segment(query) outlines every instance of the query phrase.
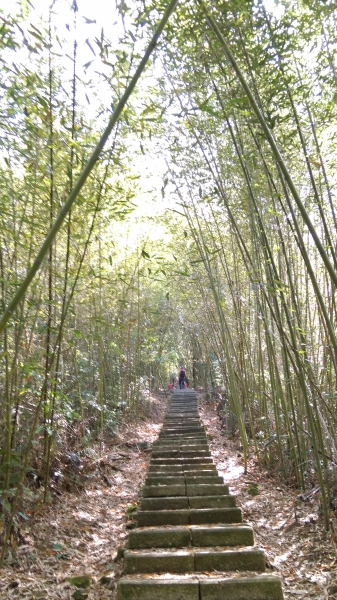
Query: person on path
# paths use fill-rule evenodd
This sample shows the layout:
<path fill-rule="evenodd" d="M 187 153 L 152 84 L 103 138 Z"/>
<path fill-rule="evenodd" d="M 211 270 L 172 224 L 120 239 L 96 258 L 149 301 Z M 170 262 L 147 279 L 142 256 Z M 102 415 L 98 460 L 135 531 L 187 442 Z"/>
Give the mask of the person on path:
<path fill-rule="evenodd" d="M 179 379 L 179 387 L 180 389 L 184 389 L 185 385 L 186 372 L 184 367 L 182 366 L 179 371 L 178 377 Z"/>

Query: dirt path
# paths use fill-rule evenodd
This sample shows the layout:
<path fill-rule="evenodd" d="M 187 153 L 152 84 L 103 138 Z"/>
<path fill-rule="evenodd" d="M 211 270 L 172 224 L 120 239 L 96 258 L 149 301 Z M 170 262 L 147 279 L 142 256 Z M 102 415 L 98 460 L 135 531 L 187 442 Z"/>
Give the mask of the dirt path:
<path fill-rule="evenodd" d="M 47 506 L 37 502 L 34 510 L 28 514 L 29 521 L 22 520 L 20 545 L 12 550 L 12 556 L 0 573 L 0 600 L 15 598 L 30 600 L 51 600 L 72 599 L 76 588 L 65 581 L 65 577 L 88 574 L 93 578 L 87 600 L 113 600 L 120 565 L 114 561 L 118 548 L 124 546 L 127 530 L 127 510 L 137 502 L 139 490 L 144 480 L 151 452 L 138 444 L 152 443 L 158 435 L 166 408 L 166 401 L 153 399 L 151 417 L 137 425 L 124 423 L 110 447 L 106 447 L 100 456 L 95 451 L 84 460 L 84 490 L 77 494 L 64 492 Z M 249 473 L 244 475 L 239 442 L 230 440 L 222 434 L 215 407 L 203 402 L 201 413 L 209 434 L 210 447 L 218 469 L 243 509 L 243 517 L 254 527 L 257 546 L 264 549 L 272 571 L 283 577 L 285 600 L 313 598 L 320 600 L 337 598 L 337 576 L 336 557 L 330 534 L 325 534 L 319 515 L 319 497 L 305 503 L 297 499 L 298 491 L 287 488 L 280 480 L 270 477 L 267 472 L 259 473 L 254 457 L 250 460 Z M 258 495 L 250 495 L 251 489 L 257 489 Z M 100 579 L 106 575 L 108 580 L 103 584 Z"/>

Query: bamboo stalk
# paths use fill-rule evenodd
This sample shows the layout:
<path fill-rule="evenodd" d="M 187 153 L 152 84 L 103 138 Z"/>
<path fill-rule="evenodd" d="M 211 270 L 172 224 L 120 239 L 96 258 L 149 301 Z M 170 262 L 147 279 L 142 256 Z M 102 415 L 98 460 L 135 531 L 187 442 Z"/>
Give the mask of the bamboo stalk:
<path fill-rule="evenodd" d="M 281 171 L 295 201 L 302 217 L 308 228 L 313 238 L 315 244 L 334 285 L 337 287 L 337 273 L 332 265 L 314 226 L 302 202 L 299 194 L 277 144 L 270 130 L 254 96 L 246 80 L 244 75 L 226 41 L 214 19 L 210 14 L 203 0 L 197 0 L 199 4 L 205 13 L 206 18 L 211 28 L 224 50 L 234 70 L 259 122 Z"/>
<path fill-rule="evenodd" d="M 20 302 L 44 260 L 54 239 L 61 227 L 72 206 L 99 158 L 102 151 L 114 127 L 118 121 L 122 113 L 127 102 L 134 90 L 138 81 L 142 74 L 151 55 L 157 44 L 158 40 L 177 4 L 178 0 L 170 0 L 162 17 L 140 62 L 123 95 L 110 118 L 108 125 L 102 135 L 75 184 L 44 241 L 33 263 L 21 285 L 2 316 L 0 322 L 0 333 L 3 331 L 9 319 Z"/>

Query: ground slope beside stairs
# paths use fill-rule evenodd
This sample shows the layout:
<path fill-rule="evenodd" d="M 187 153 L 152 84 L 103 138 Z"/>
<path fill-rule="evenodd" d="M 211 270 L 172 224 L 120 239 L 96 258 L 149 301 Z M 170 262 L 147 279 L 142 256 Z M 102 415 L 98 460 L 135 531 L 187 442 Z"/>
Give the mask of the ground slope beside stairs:
<path fill-rule="evenodd" d="M 124 559 L 123 575 L 118 584 L 116 600 L 282 600 L 283 596 L 280 578 L 266 574 L 264 552 L 254 547 L 254 540 L 252 528 L 242 522 L 241 510 L 236 507 L 235 498 L 229 494 L 228 487 L 218 475 L 208 448 L 206 432 L 199 418 L 196 394 L 193 390 L 175 390 L 158 440 L 155 443 L 138 514 L 138 527 L 130 532 Z"/>

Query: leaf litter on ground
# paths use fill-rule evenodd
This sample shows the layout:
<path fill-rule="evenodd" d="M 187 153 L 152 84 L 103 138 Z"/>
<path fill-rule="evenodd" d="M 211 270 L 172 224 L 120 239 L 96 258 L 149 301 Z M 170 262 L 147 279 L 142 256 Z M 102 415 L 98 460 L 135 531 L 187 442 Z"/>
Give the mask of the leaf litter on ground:
<path fill-rule="evenodd" d="M 105 443 L 102 453 L 97 445 L 83 459 L 83 476 L 87 478 L 83 490 L 77 493 L 64 492 L 60 495 L 56 495 L 50 503 L 42 505 L 42 498 L 28 514 L 29 520 L 23 522 L 20 534 L 21 543 L 12 549 L 7 563 L 0 571 L 0 600 L 16 598 L 27 600 L 55 600 L 72 599 L 76 589 L 82 589 L 72 583 L 71 578 L 84 577 L 91 585 L 84 588 L 87 600 L 112 600 L 121 565 L 114 561 L 119 548 L 124 546 L 127 533 L 128 520 L 132 517 L 128 509 L 137 505 L 140 489 L 144 481 L 150 457 L 149 449 L 159 433 L 167 406 L 166 399 L 152 396 L 149 416 L 135 424 L 125 420 L 121 423 L 115 437 Z"/>
<path fill-rule="evenodd" d="M 256 546 L 265 550 L 267 569 L 281 577 L 285 600 L 296 598 L 312 598 L 316 600 L 331 600 L 337 597 L 337 563 L 333 532 L 325 532 L 321 516 L 319 494 L 314 493 L 306 503 L 299 499 L 300 492 L 284 483 L 279 475 L 270 473 L 267 469 L 259 470 L 255 454 L 251 453 L 247 474 L 244 473 L 243 459 L 239 438 L 231 439 L 221 427 L 216 404 L 205 401 L 201 396 L 201 417 L 210 435 L 209 444 L 212 455 L 220 474 L 229 485 L 231 494 L 237 497 L 237 505 L 241 507 L 243 512 L 243 519 L 253 526 Z"/>

